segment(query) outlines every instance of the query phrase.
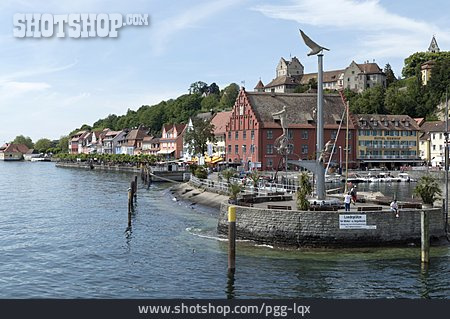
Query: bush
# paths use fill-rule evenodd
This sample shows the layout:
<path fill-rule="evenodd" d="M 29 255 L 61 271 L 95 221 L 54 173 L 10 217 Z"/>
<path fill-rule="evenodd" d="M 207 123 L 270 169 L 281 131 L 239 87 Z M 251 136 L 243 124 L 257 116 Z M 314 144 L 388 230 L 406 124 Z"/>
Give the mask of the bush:
<path fill-rule="evenodd" d="M 194 173 L 194 177 L 195 176 L 200 179 L 207 179 L 207 177 L 208 175 L 206 170 L 202 167 L 197 167 L 197 168 Z"/>
<path fill-rule="evenodd" d="M 310 205 L 308 200 L 307 197 L 312 194 L 312 186 L 309 180 L 309 177 L 307 173 L 302 173 L 300 176 L 300 186 L 297 192 L 297 208 L 300 210 L 308 210 Z"/>
<path fill-rule="evenodd" d="M 421 197 L 424 204 L 432 205 L 436 199 L 437 200 L 442 195 L 442 191 L 439 186 L 436 179 L 429 175 L 425 175 L 420 178 L 414 190 L 414 194 L 418 195 Z"/>

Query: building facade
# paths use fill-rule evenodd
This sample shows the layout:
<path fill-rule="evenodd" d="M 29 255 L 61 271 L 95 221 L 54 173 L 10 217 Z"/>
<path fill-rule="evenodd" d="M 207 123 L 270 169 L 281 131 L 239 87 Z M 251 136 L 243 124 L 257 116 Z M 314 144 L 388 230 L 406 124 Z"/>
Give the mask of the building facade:
<path fill-rule="evenodd" d="M 7 161 L 18 161 L 23 159 L 23 155 L 27 153 L 30 149 L 24 144 L 15 144 L 7 143 L 0 147 L 0 160 Z"/>
<path fill-rule="evenodd" d="M 144 154 L 153 155 L 157 155 L 157 154 L 160 150 L 160 138 L 155 137 L 151 136 L 145 136 L 143 140 L 142 149 L 142 153 Z"/>
<path fill-rule="evenodd" d="M 357 92 L 361 92 L 367 89 L 377 85 L 381 85 L 386 88 L 386 76 L 376 63 L 370 63 L 367 61 L 362 64 L 358 64 L 353 61 L 345 70 L 343 76 L 343 84 L 345 88 L 353 90 Z"/>
<path fill-rule="evenodd" d="M 390 168 L 399 167 L 405 165 L 415 165 L 421 162 L 419 150 L 419 136 L 421 132 L 419 127 L 416 121 L 407 115 L 388 115 L 366 114 L 356 114 L 358 130 L 357 158 L 362 167 L 385 167 Z"/>
<path fill-rule="evenodd" d="M 232 111 L 224 111 L 218 113 L 212 118 L 211 123 L 214 127 L 215 143 L 209 142 L 210 146 L 208 144 L 208 149 L 212 149 L 212 155 L 218 157 L 225 158 L 226 150 L 226 125 L 231 117 Z"/>
<path fill-rule="evenodd" d="M 185 131 L 187 124 L 164 124 L 162 131 L 162 136 L 160 139 L 160 151 L 157 153 L 167 158 L 171 158 L 178 159 L 183 157 L 183 139 Z"/>
<path fill-rule="evenodd" d="M 293 92 L 299 84 L 304 72 L 304 67 L 296 57 L 292 57 L 290 61 L 281 58 L 276 68 L 276 78 L 274 79 L 265 86 L 264 87 L 264 92 L 285 93 Z"/>
<path fill-rule="evenodd" d="M 422 124 L 421 128 L 422 134 L 420 138 L 421 147 L 420 145 L 421 157 L 424 162 L 425 161 L 435 167 L 443 167 L 445 163 L 445 121 L 429 121 Z"/>
<path fill-rule="evenodd" d="M 286 106 L 288 126 L 288 159 L 294 160 L 303 159 L 315 159 L 316 153 L 316 115 L 315 110 L 317 103 L 317 94 L 309 94 L 247 92 L 241 89 L 226 125 L 226 162 L 243 165 L 247 168 L 255 167 L 265 170 L 277 170 L 283 166 L 283 157 L 276 150 L 277 140 L 282 134 L 282 129 L 279 121 L 274 120 L 272 114 L 280 111 Z M 345 121 L 341 124 L 345 107 L 339 95 L 324 95 L 324 141 L 333 140 L 337 141 L 331 160 L 335 166 L 342 164 L 346 152 Z M 351 119 L 349 125 L 349 146 L 348 150 L 350 167 L 356 166 L 355 147 L 355 126 Z M 339 146 L 342 151 L 339 155 Z M 340 124 L 341 128 L 338 136 Z"/>

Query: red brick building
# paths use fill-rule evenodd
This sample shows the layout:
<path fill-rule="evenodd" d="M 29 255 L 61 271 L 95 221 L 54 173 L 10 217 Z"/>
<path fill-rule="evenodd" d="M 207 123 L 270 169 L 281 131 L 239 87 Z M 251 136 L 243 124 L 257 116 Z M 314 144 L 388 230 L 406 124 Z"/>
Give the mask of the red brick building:
<path fill-rule="evenodd" d="M 233 109 L 231 116 L 226 126 L 226 161 L 230 163 L 239 163 L 244 164 L 247 170 L 253 164 L 263 170 L 276 170 L 278 166 L 282 167 L 282 157 L 277 152 L 275 145 L 275 140 L 282 135 L 282 129 L 279 121 L 274 121 L 272 114 L 282 110 L 286 105 L 288 128 L 288 137 L 289 159 L 315 159 L 316 147 L 316 116 L 317 94 L 312 94 L 248 92 L 241 88 Z M 324 142 L 335 139 L 344 111 L 345 107 L 339 95 L 324 95 Z M 345 149 L 346 121 L 344 118 L 331 161 L 338 166 L 341 156 L 343 166 L 345 159 Z M 349 124 L 349 167 L 356 166 L 355 158 L 356 144 L 355 125 L 350 115 Z M 341 146 L 341 153 L 338 147 Z"/>

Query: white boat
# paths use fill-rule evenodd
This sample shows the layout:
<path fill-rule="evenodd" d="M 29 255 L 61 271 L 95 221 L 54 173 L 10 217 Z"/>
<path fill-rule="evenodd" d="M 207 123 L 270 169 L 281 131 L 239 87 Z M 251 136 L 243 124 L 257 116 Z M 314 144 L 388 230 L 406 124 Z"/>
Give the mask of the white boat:
<path fill-rule="evenodd" d="M 391 182 L 395 182 L 399 181 L 398 178 L 396 178 L 390 175 L 390 173 L 387 173 L 383 172 L 369 178 L 370 183 L 371 182 L 387 182 L 387 183 Z"/>
<path fill-rule="evenodd" d="M 32 159 L 31 157 L 31 162 L 49 162 L 52 160 L 48 157 L 33 157 Z"/>
<path fill-rule="evenodd" d="M 398 178 L 399 183 L 400 182 L 416 182 L 416 180 L 410 177 L 408 173 L 399 173 L 397 178 Z"/>

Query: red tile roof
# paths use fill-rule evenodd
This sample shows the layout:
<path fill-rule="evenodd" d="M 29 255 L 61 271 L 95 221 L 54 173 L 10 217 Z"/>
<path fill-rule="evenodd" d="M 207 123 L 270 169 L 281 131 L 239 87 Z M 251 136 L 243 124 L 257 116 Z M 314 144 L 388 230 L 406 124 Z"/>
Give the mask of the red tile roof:
<path fill-rule="evenodd" d="M 216 135 L 225 134 L 226 132 L 226 125 L 228 122 L 232 114 L 232 111 L 223 111 L 225 112 L 220 112 L 215 115 L 212 119 L 210 123 L 214 125 L 214 134 Z"/>
<path fill-rule="evenodd" d="M 6 146 L 6 148 L 2 149 L 1 152 L 15 153 L 19 153 L 26 154 L 29 150 L 29 148 L 24 144 L 5 144 Z"/>
<path fill-rule="evenodd" d="M 382 73 L 382 71 L 379 67 L 377 63 L 365 63 L 363 64 L 357 64 L 360 69 L 361 69 L 362 73 L 371 74 L 375 74 Z"/>

